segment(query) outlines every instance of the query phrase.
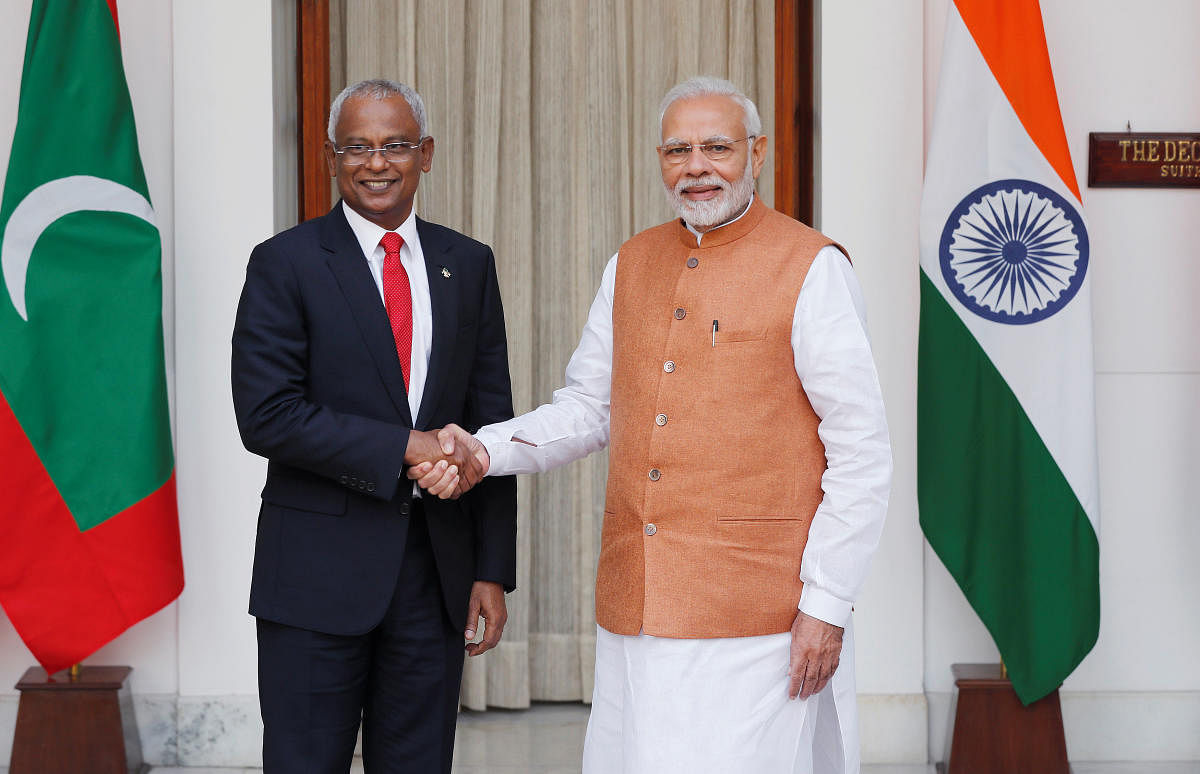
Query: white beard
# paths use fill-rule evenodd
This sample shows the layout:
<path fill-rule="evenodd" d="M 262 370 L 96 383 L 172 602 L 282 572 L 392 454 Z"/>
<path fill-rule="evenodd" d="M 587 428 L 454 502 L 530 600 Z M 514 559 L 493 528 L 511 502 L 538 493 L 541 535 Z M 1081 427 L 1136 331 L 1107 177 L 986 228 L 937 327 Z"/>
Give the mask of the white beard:
<path fill-rule="evenodd" d="M 673 188 L 664 186 L 668 201 L 681 219 L 698 230 L 709 229 L 727 222 L 744 211 L 754 192 L 755 180 L 752 173 L 751 161 L 748 157 L 745 173 L 733 184 L 716 174 L 682 180 Z M 687 187 L 710 186 L 721 186 L 722 191 L 712 199 L 701 201 L 691 201 L 682 194 Z"/>

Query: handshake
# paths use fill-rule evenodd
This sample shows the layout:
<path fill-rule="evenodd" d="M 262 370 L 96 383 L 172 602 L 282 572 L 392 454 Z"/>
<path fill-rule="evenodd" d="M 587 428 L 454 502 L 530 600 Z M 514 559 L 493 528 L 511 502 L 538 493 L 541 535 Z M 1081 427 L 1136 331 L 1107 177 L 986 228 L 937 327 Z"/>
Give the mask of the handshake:
<path fill-rule="evenodd" d="M 409 467 L 406 475 L 428 493 L 443 499 L 456 499 L 480 481 L 489 470 L 490 458 L 485 447 L 467 431 L 455 424 L 450 424 L 437 431 L 411 431 L 404 461 Z"/>

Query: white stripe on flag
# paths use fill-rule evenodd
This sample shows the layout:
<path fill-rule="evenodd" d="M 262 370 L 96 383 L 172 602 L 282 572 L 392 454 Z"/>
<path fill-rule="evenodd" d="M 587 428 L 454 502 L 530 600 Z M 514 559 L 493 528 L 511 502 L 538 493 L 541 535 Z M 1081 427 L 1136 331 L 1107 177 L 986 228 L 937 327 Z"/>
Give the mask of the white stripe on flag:
<path fill-rule="evenodd" d="M 985 183 L 1010 178 L 1025 179 L 1048 186 L 1081 211 L 1080 204 L 1027 134 L 953 4 L 949 17 L 921 211 L 921 265 L 930 280 L 956 312 L 1010 386 L 1096 528 L 1099 510 L 1095 447 L 1094 380 L 1091 328 L 1090 267 L 1074 299 L 1053 315 L 1033 324 L 1013 325 L 994 322 L 967 310 L 946 285 L 938 258 L 940 241 L 947 218 L 963 198 Z"/>

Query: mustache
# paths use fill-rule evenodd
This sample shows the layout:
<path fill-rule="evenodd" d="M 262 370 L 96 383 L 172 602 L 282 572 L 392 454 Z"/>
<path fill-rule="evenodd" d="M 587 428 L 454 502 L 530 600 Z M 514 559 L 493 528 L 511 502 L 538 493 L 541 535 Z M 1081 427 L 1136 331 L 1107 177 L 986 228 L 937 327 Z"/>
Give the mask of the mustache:
<path fill-rule="evenodd" d="M 727 188 L 727 182 L 719 176 L 714 174 L 710 174 L 697 178 L 693 178 L 679 181 L 674 187 L 674 193 L 681 196 L 686 189 L 697 187 L 713 186 L 718 187 L 724 190 Z"/>

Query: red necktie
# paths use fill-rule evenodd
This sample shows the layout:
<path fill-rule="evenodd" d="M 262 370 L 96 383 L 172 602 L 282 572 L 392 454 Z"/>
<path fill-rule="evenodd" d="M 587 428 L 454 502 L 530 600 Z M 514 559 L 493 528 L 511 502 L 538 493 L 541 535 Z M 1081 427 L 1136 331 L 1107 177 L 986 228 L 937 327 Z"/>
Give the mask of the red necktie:
<path fill-rule="evenodd" d="M 380 239 L 385 252 L 382 277 L 385 305 L 390 322 L 403 375 L 406 391 L 409 386 L 413 326 L 411 293 L 409 277 L 400 260 L 399 251 L 404 242 L 399 234 L 389 231 Z"/>

